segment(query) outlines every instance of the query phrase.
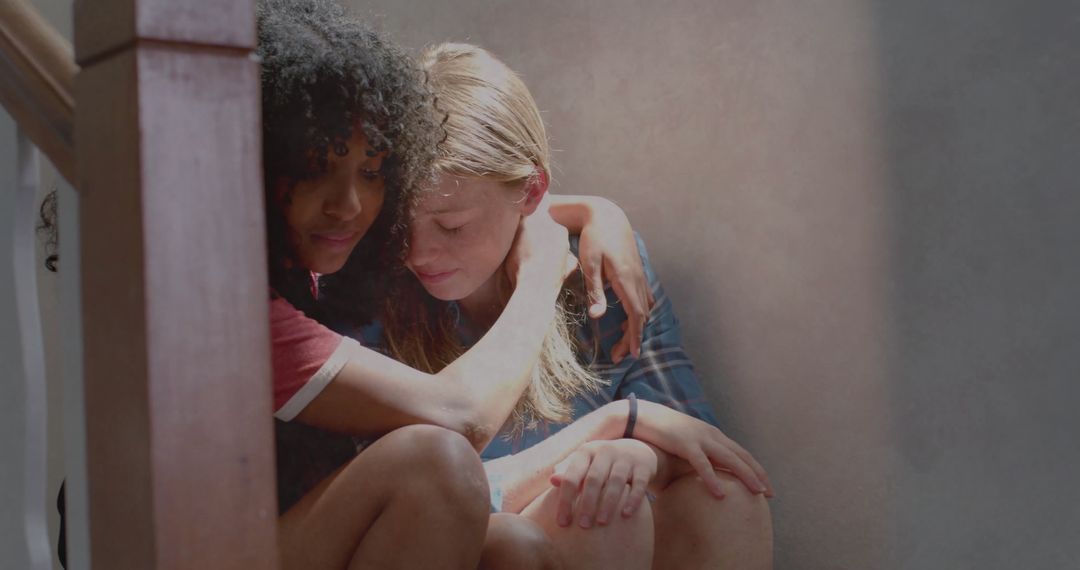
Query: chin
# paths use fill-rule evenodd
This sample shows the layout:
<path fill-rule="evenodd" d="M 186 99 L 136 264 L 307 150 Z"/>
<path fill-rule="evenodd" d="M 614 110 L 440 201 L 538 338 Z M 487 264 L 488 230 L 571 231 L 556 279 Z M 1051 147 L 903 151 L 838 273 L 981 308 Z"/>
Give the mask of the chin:
<path fill-rule="evenodd" d="M 450 292 L 425 288 L 428 294 L 441 301 L 447 302 L 460 301 L 465 296 L 454 294 Z"/>
<path fill-rule="evenodd" d="M 327 275 L 335 273 L 341 270 L 344 266 L 348 258 L 334 259 L 327 259 L 314 259 L 304 265 L 311 271 L 321 275 Z"/>
<path fill-rule="evenodd" d="M 441 301 L 448 302 L 458 301 L 468 296 L 466 294 L 462 294 L 458 291 L 459 287 L 437 286 L 429 286 L 420 282 L 425 291 L 431 296 Z"/>

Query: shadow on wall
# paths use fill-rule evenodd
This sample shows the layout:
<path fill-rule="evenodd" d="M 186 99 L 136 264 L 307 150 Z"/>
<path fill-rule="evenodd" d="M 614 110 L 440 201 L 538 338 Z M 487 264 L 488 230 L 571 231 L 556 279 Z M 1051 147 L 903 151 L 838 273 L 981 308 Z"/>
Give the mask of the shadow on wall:
<path fill-rule="evenodd" d="M 1080 476 L 1076 434 L 1080 433 L 1080 298 L 1080 67 L 1080 4 L 1072 0 L 1013 1 L 987 0 L 879 2 L 874 2 L 877 20 L 891 204 L 894 336 L 892 406 L 900 470 L 895 474 L 897 568 L 1066 568 L 1080 560 L 1080 507 L 1073 489 Z"/>

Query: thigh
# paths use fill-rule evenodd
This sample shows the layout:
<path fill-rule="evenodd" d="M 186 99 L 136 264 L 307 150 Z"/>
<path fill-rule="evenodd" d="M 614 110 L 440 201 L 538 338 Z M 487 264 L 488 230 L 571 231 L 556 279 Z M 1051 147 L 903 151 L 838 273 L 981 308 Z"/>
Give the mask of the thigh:
<path fill-rule="evenodd" d="M 324 479 L 279 518 L 279 546 L 284 570 L 337 570 L 378 560 L 381 568 L 416 560 L 436 559 L 447 565 L 473 568 L 478 558 L 487 522 L 487 492 L 481 462 L 469 443 L 460 435 L 432 426 L 406 426 L 382 437 L 345 465 Z M 470 564 L 460 561 L 472 558 L 475 550 L 475 558 Z"/>
<path fill-rule="evenodd" d="M 340 570 L 346 568 L 363 536 L 374 522 L 394 490 L 388 483 L 394 479 L 386 471 L 386 464 L 380 461 L 381 450 L 373 446 L 328 476 L 279 517 L 278 540 L 283 569 Z"/>
<path fill-rule="evenodd" d="M 559 570 L 563 567 L 551 542 L 542 528 L 532 520 L 520 515 L 505 513 L 497 513 L 490 516 L 479 570 Z"/>

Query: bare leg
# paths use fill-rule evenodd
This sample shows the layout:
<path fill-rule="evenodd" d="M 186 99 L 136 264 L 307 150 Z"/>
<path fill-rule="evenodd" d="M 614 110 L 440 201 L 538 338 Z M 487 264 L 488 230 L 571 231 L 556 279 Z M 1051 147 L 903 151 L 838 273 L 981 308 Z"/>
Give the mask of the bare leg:
<path fill-rule="evenodd" d="M 457 568 L 473 570 L 479 560 L 488 519 L 488 496 L 484 471 L 477 455 L 464 437 L 444 429 L 431 426 L 408 426 L 386 435 L 317 486 L 279 519 L 279 544 L 283 570 L 356 570 L 364 568 Z"/>
<path fill-rule="evenodd" d="M 767 501 L 763 496 L 751 494 L 739 480 L 724 472 L 717 472 L 726 483 L 724 488 L 726 495 L 723 500 L 717 500 L 708 491 L 699 477 L 692 473 L 678 478 L 659 494 L 653 505 L 656 528 L 656 544 L 654 568 L 767 570 L 772 568 L 772 531 L 771 518 Z"/>
<path fill-rule="evenodd" d="M 479 570 L 559 570 L 563 567 L 553 545 L 542 528 L 534 522 L 523 516 L 505 513 L 498 513 L 491 515 Z"/>
<path fill-rule="evenodd" d="M 595 525 L 590 528 L 582 528 L 576 524 L 566 527 L 557 526 L 558 495 L 554 489 L 549 489 L 523 510 L 522 515 L 537 523 L 548 535 L 566 570 L 602 570 L 607 568 L 621 570 L 649 569 L 653 554 L 653 517 L 648 501 L 644 502 L 639 510 L 629 519 L 618 514 L 606 525 Z"/>

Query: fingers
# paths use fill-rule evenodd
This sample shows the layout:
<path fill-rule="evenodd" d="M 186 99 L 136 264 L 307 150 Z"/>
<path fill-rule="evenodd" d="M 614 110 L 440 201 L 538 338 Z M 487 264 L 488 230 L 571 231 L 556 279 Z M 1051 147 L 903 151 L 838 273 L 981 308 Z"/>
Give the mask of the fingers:
<path fill-rule="evenodd" d="M 612 468 L 612 460 L 607 454 L 599 454 L 594 456 L 585 477 L 578 503 L 578 524 L 583 528 L 590 528 L 595 520 L 598 505 L 604 486 L 608 479 Z"/>
<path fill-rule="evenodd" d="M 629 517 L 636 513 L 645 499 L 648 484 L 648 480 L 643 473 L 635 472 L 630 481 L 630 489 L 623 507 L 622 516 Z"/>
<path fill-rule="evenodd" d="M 767 493 L 767 486 L 758 478 L 751 466 L 725 445 L 715 442 L 706 445 L 706 452 L 712 465 L 728 469 L 753 493 Z"/>
<path fill-rule="evenodd" d="M 627 340 L 629 351 L 636 357 L 640 356 L 643 328 L 649 314 L 646 308 L 646 296 L 640 291 L 648 291 L 647 286 L 640 289 L 628 290 L 620 280 L 612 279 L 612 286 L 622 303 L 627 316 L 627 328 L 623 338 Z"/>
<path fill-rule="evenodd" d="M 598 524 L 604 525 L 611 521 L 614 515 L 632 472 L 632 467 L 630 463 L 621 459 L 613 464 L 603 489 L 597 512 L 596 520 Z"/>
<path fill-rule="evenodd" d="M 573 521 L 573 507 L 583 480 L 590 464 L 590 460 L 586 453 L 575 453 L 556 467 L 556 474 L 552 476 L 552 483 L 559 488 L 558 504 L 556 521 L 559 526 L 568 527 Z"/>
<path fill-rule="evenodd" d="M 603 316 L 607 310 L 606 299 L 604 292 L 601 259 L 597 256 L 593 255 L 582 259 L 581 264 L 586 284 L 589 303 L 588 314 L 590 318 L 597 319 Z"/>
<path fill-rule="evenodd" d="M 722 486 L 722 481 L 716 473 L 712 464 L 707 456 L 703 453 L 697 453 L 687 460 L 694 468 L 703 481 L 710 492 L 718 499 L 723 499 L 725 496 Z"/>
<path fill-rule="evenodd" d="M 628 325 L 628 321 L 623 321 L 620 325 L 623 334 L 612 348 L 611 354 L 612 362 L 615 364 L 619 364 L 626 355 L 630 353 L 631 343 L 630 339 L 626 333 Z"/>
<path fill-rule="evenodd" d="M 763 466 L 744 448 L 739 444 L 723 434 L 723 438 L 734 453 L 747 464 L 753 471 L 758 480 L 764 484 L 765 488 L 765 496 L 771 498 L 775 496 L 775 492 L 767 473 Z"/>
<path fill-rule="evenodd" d="M 578 258 L 568 251 L 566 257 L 563 273 L 563 280 L 566 280 L 575 273 L 576 273 L 579 268 Z"/>

